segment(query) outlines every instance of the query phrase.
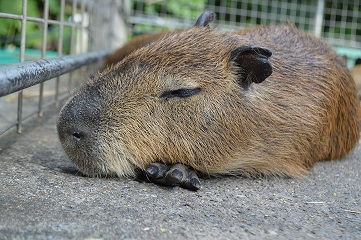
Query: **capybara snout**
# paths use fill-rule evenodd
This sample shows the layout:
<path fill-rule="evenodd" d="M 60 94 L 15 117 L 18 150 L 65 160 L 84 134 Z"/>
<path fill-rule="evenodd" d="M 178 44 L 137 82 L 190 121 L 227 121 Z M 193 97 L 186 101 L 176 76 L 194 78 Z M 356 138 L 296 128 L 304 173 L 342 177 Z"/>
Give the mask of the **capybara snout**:
<path fill-rule="evenodd" d="M 90 176 L 114 175 L 119 176 L 134 176 L 136 169 L 145 170 L 150 164 L 159 162 L 171 165 L 180 163 L 207 174 L 237 173 L 247 175 L 263 174 L 297 176 L 306 172 L 318 161 L 343 157 L 353 149 L 359 138 L 361 114 L 354 83 L 346 67 L 331 48 L 320 40 L 301 32 L 289 24 L 275 26 L 264 26 L 232 33 L 226 33 L 197 26 L 192 29 L 174 32 L 154 39 L 128 54 L 118 62 L 102 71 L 78 91 L 62 110 L 58 122 L 58 129 L 61 142 L 68 156 L 81 171 Z"/>
<path fill-rule="evenodd" d="M 58 122 L 58 134 L 64 148 L 71 152 L 76 156 L 73 158 L 75 165 L 79 168 L 88 169 L 84 173 L 91 176 L 100 175 L 96 161 L 92 161 L 92 152 L 98 148 L 97 143 L 93 140 L 98 138 L 96 129 L 100 124 L 101 117 L 100 112 L 101 107 L 100 100 L 94 92 L 92 95 L 83 96 L 83 94 L 79 94 L 79 96 L 74 96 L 71 101 L 68 102 L 67 106 L 59 117 Z"/>

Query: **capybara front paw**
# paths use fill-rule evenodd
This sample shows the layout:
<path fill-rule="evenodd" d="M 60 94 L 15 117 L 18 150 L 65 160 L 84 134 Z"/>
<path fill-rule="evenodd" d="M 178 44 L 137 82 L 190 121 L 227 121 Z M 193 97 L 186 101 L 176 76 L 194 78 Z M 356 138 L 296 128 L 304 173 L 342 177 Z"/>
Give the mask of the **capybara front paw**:
<path fill-rule="evenodd" d="M 201 184 L 198 177 L 193 169 L 185 165 L 181 164 L 167 165 L 163 163 L 151 163 L 146 169 L 146 174 L 149 180 L 154 183 L 169 186 L 180 186 L 187 189 L 193 190 L 197 190 L 201 189 Z"/>

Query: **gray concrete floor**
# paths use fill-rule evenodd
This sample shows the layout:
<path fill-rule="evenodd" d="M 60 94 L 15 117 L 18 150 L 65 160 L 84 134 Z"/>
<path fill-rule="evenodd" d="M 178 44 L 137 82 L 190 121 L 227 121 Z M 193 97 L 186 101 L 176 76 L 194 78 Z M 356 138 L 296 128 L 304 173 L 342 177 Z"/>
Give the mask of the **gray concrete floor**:
<path fill-rule="evenodd" d="M 206 179 L 202 179 L 203 189 L 197 192 L 193 192 L 180 188 L 168 188 L 129 179 L 103 179 L 83 177 L 75 171 L 62 149 L 58 140 L 55 125 L 58 110 L 46 111 L 43 119 L 36 118 L 26 123 L 23 135 L 9 133 L 0 137 L 0 239 L 231 239 L 361 239 L 361 148 L 360 143 L 350 156 L 340 161 L 319 163 L 304 179 L 281 178 L 270 178 L 248 179 L 237 177 L 227 177 Z"/>

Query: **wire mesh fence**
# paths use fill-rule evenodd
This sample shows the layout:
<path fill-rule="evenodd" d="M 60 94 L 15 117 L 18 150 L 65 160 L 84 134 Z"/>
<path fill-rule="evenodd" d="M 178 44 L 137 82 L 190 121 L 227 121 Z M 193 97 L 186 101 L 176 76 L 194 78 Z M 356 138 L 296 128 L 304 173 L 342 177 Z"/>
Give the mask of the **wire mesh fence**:
<path fill-rule="evenodd" d="M 162 29 L 172 29 L 190 26 L 200 13 L 206 9 L 215 12 L 217 16 L 214 25 L 224 29 L 232 30 L 252 27 L 261 24 L 275 24 L 289 21 L 302 30 L 323 38 L 332 45 L 336 45 L 347 47 L 361 48 L 361 6 L 359 0 L 270 0 L 262 1 L 264 0 L 197 0 L 193 1 L 177 0 L 162 1 L 152 0 L 141 0 L 133 2 L 133 9 L 128 22 L 133 24 L 133 30 L 135 34 Z"/>

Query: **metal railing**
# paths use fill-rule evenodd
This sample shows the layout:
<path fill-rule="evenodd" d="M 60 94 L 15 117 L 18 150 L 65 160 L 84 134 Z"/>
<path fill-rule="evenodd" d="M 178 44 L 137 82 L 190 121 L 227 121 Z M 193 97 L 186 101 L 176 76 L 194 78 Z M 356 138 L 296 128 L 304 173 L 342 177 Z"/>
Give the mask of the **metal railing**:
<path fill-rule="evenodd" d="M 42 84 L 43 82 L 59 76 L 79 68 L 101 60 L 112 52 L 110 51 L 98 51 L 83 54 L 66 56 L 66 57 L 50 59 L 46 59 L 10 65 L 0 66 L 0 97 L 13 93 L 38 84 Z M 56 89 L 56 92 L 58 93 L 60 89 Z M 57 99 L 58 94 L 57 93 L 55 98 Z"/>

